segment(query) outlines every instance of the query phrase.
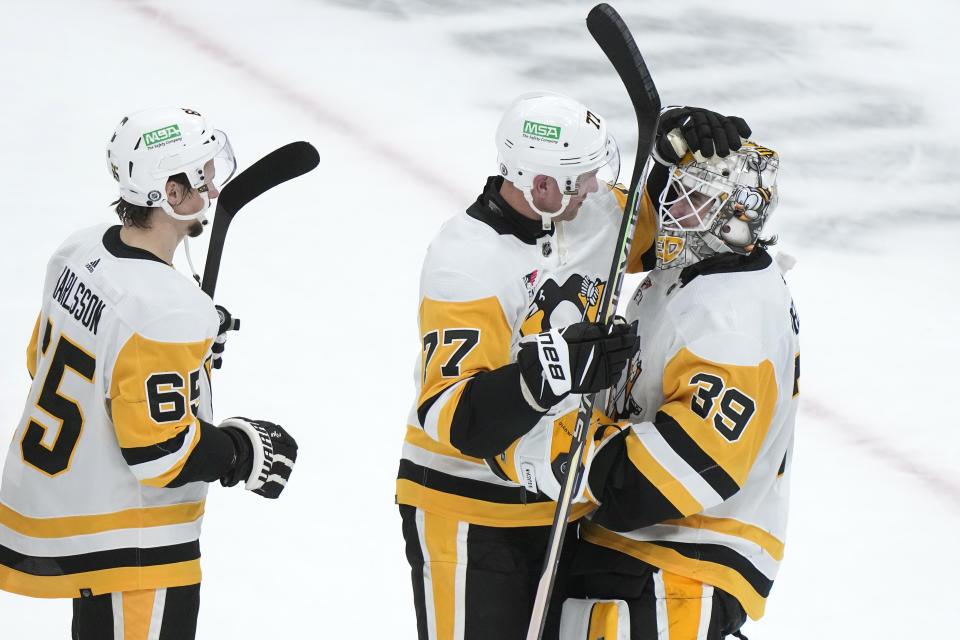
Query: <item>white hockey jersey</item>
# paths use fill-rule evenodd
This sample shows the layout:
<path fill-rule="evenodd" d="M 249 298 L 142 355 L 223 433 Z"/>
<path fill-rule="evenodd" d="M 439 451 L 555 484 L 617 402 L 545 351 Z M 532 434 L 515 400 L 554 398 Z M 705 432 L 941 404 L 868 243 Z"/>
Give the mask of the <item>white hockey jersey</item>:
<path fill-rule="evenodd" d="M 617 191 L 594 194 L 585 201 L 577 217 L 557 233 L 538 234 L 539 221 L 529 220 L 525 228 L 511 227 L 510 216 L 501 216 L 504 203 L 495 203 L 501 178 L 491 178 L 477 205 L 447 221 L 429 247 L 421 275 L 419 319 L 421 350 L 415 369 L 416 400 L 409 416 L 396 489 L 397 502 L 476 524 L 505 527 L 550 525 L 556 504 L 547 496 L 518 484 L 511 455 L 498 448 L 485 457 L 469 456 L 451 442 L 451 430 L 464 408 L 464 391 L 477 379 L 515 361 L 520 337 L 587 319 L 595 320 L 610 266 L 625 196 Z M 569 397 L 541 418 L 534 429 L 555 430 L 567 413 L 575 415 L 580 398 Z M 652 245 L 654 226 L 650 202 L 647 198 L 634 241 L 640 252 Z M 496 431 L 500 416 L 512 410 L 506 396 L 486 398 L 494 407 L 489 424 L 479 425 L 478 431 Z M 583 515 L 592 505 L 576 505 L 573 516 Z M 521 398 L 516 411 L 534 411 Z M 519 398 L 519 376 L 512 384 Z"/>
<path fill-rule="evenodd" d="M 616 415 L 632 425 L 601 447 L 590 473 L 590 484 L 601 505 L 581 526 L 581 538 L 674 573 L 719 587 L 736 597 L 752 619 L 760 618 L 784 551 L 789 479 L 799 390 L 799 320 L 782 273 L 763 249 L 757 249 L 749 256 L 722 254 L 683 269 L 655 270 L 641 283 L 629 303 L 626 318 L 639 321 L 641 348 L 615 389 Z M 594 486 L 598 473 L 607 475 L 607 487 Z"/>
<path fill-rule="evenodd" d="M 6 459 L 0 491 L 0 589 L 38 597 L 78 597 L 83 589 L 93 594 L 193 584 L 200 581 L 198 541 L 207 487 L 199 458 L 207 456 L 216 434 L 201 439 L 205 421 L 212 420 L 208 355 L 218 329 L 218 317 L 211 300 L 187 278 L 150 253 L 121 243 L 118 226 L 102 226 L 77 232 L 60 247 L 48 262 L 40 314 L 27 351 L 27 366 L 33 381 Z"/>

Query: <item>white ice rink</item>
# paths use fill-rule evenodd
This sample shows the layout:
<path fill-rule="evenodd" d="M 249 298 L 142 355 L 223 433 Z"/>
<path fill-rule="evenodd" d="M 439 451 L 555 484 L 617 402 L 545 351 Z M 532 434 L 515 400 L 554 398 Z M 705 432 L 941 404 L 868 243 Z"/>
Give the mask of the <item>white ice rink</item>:
<path fill-rule="evenodd" d="M 393 493 L 396 468 L 413 387 L 418 275 L 424 248 L 443 220 L 470 204 L 495 166 L 493 132 L 502 109 L 521 91 L 544 87 L 573 94 L 612 119 L 628 174 L 635 142 L 631 109 L 620 83 L 583 25 L 592 1 L 538 0 L 233 0 L 1 0 L 0 5 L 0 216 L 0 329 L 0 439 L 5 444 L 15 427 L 29 385 L 23 354 L 37 313 L 47 255 L 75 228 L 115 219 L 106 205 L 117 195 L 103 158 L 106 141 L 123 114 L 155 103 L 194 107 L 228 131 L 242 167 L 289 140 L 308 139 L 321 151 L 320 169 L 257 200 L 236 219 L 227 243 L 217 297 L 244 321 L 215 380 L 217 418 L 242 413 L 287 425 L 302 446 L 296 472 L 281 500 L 269 502 L 242 490 L 210 489 L 202 541 L 204 580 L 198 638 L 416 638 L 411 591 Z M 751 640 L 960 637 L 958 541 L 960 537 L 960 337 L 960 264 L 958 31 L 960 8 L 954 0 L 814 0 L 802 3 L 623 0 L 613 3 L 629 22 L 666 103 L 697 104 L 746 117 L 758 141 L 781 153 L 781 204 L 771 224 L 799 265 L 787 275 L 800 311 L 803 364 L 791 518 L 786 557 L 763 619 L 743 628 Z M 68 638 L 71 603 L 0 594 L 0 640 Z"/>

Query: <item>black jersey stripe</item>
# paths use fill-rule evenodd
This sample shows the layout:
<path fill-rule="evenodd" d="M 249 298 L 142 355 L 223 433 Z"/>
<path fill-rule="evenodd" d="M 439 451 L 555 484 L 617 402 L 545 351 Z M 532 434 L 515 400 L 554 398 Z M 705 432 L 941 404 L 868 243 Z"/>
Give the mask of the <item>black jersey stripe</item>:
<path fill-rule="evenodd" d="M 739 491 L 740 487 L 732 477 L 698 445 L 695 441 L 674 418 L 662 411 L 658 411 L 654 423 L 658 431 L 671 448 L 692 468 L 725 500 L 729 498 Z"/>
<path fill-rule="evenodd" d="M 419 405 L 417 411 L 418 420 L 422 429 L 426 423 L 427 417 L 430 410 L 443 393 L 444 393 L 451 387 L 449 386 L 442 389 Z"/>
<path fill-rule="evenodd" d="M 507 487 L 470 479 L 463 478 L 448 474 L 416 464 L 409 460 L 401 459 L 398 473 L 398 479 L 410 481 L 430 489 L 458 496 L 487 502 L 505 504 L 526 504 L 540 502 L 551 502 L 550 498 L 540 493 L 533 493 L 522 487 Z"/>
<path fill-rule="evenodd" d="M 772 587 L 773 582 L 745 557 L 726 546 L 714 544 L 700 544 L 658 541 L 646 541 L 650 544 L 671 549 L 684 556 L 696 561 L 714 563 L 730 568 L 742 576 L 758 594 L 764 598 L 768 597 Z"/>
<path fill-rule="evenodd" d="M 610 573 L 647 578 L 657 567 L 625 553 L 586 540 L 581 536 L 576 543 L 577 549 L 574 561 L 571 567 L 571 575 L 583 575 L 603 573 Z M 589 518 L 593 522 L 593 515 Z"/>
<path fill-rule="evenodd" d="M 163 442 L 147 446 L 139 447 L 121 448 L 121 452 L 127 464 L 132 466 L 138 464 L 152 461 L 163 457 L 180 450 L 184 443 L 187 434 L 190 430 L 187 428 L 182 430 L 179 434 Z"/>
<path fill-rule="evenodd" d="M 115 549 L 68 556 L 51 557 L 29 556 L 0 545 L 0 564 L 19 572 L 35 576 L 51 576 L 68 575 L 115 568 L 156 566 L 194 560 L 200 557 L 199 541 L 184 543 L 160 547 Z"/>

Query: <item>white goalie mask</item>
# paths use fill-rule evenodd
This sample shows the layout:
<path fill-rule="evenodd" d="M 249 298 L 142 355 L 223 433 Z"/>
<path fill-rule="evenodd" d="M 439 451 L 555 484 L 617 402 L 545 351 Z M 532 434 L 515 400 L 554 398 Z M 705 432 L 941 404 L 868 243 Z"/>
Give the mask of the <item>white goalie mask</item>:
<path fill-rule="evenodd" d="M 687 266 L 718 253 L 731 252 L 745 255 L 753 251 L 767 221 L 777 206 L 778 199 L 776 183 L 779 161 L 778 153 L 747 141 L 740 149 L 723 158 L 715 156 L 698 163 L 689 152 L 677 165 L 671 165 L 668 182 L 659 196 L 659 225 L 656 243 L 657 265 L 662 269 Z"/>
<path fill-rule="evenodd" d="M 533 92 L 520 95 L 507 110 L 497 127 L 496 138 L 500 174 L 520 190 L 533 210 L 541 217 L 544 229 L 550 229 L 553 218 L 562 214 L 573 197 L 598 191 L 611 189 L 616 183 L 619 172 L 619 152 L 615 141 L 607 130 L 606 120 L 577 101 L 564 95 L 547 92 Z M 540 210 L 533 202 L 532 190 L 534 179 L 539 174 L 555 179 L 563 197 L 559 209 L 552 212 Z"/>
<path fill-rule="evenodd" d="M 205 117 L 193 110 L 173 107 L 145 109 L 123 118 L 107 145 L 107 164 L 113 178 L 118 181 L 121 198 L 133 205 L 162 208 L 169 215 L 179 220 L 204 219 L 205 210 L 209 207 L 209 193 L 211 185 L 219 190 L 232 176 L 236 168 L 236 162 L 229 140 L 224 132 L 212 128 Z M 166 185 L 168 178 L 183 173 L 191 186 L 197 190 L 204 202 L 204 207 L 196 214 L 176 214 L 167 200 Z"/>

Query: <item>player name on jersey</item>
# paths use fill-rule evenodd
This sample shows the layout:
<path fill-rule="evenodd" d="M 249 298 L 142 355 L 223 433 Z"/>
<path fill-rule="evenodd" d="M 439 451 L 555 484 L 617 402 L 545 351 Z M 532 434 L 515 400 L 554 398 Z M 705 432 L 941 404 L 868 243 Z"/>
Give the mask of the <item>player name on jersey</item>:
<path fill-rule="evenodd" d="M 96 335 L 101 317 L 106 305 L 102 297 L 95 293 L 91 287 L 79 279 L 78 275 L 68 267 L 64 267 L 51 296 L 63 309 L 83 326 Z"/>

